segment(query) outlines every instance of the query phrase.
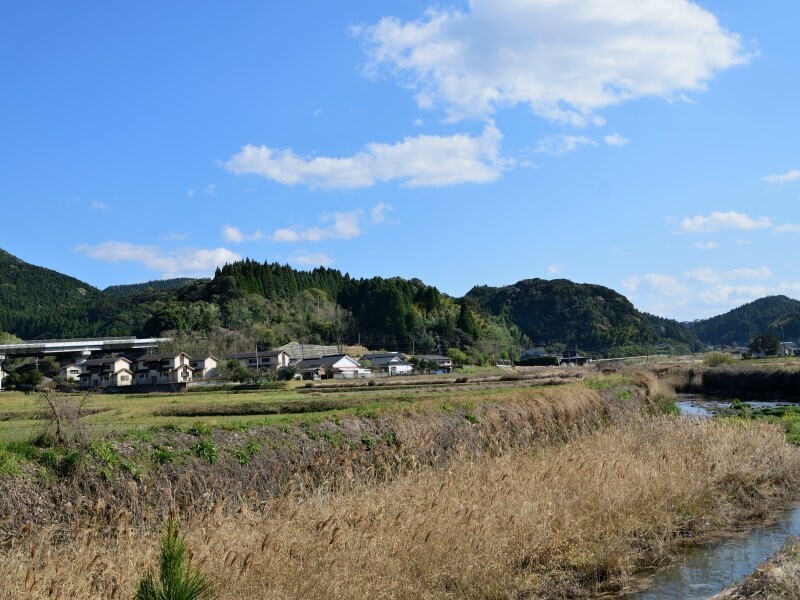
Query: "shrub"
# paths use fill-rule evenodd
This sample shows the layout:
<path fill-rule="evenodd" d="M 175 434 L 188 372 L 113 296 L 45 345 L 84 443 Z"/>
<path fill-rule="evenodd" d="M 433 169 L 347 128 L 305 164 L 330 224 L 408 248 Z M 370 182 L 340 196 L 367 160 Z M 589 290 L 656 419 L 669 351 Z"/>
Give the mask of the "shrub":
<path fill-rule="evenodd" d="M 729 354 L 718 352 L 707 354 L 703 361 L 704 365 L 710 367 L 714 367 L 722 365 L 727 365 L 735 363 L 737 361 Z"/>
<path fill-rule="evenodd" d="M 179 534 L 177 521 L 171 518 L 167 524 L 167 530 L 161 542 L 160 567 L 158 580 L 151 570 L 141 581 L 136 592 L 135 600 L 210 600 L 215 597 L 211 581 L 191 565 L 191 560 L 187 555 L 185 542 Z"/>
<path fill-rule="evenodd" d="M 216 462 L 218 454 L 217 449 L 212 440 L 206 438 L 202 438 L 195 447 L 195 453 L 197 456 L 206 460 L 211 464 Z"/>

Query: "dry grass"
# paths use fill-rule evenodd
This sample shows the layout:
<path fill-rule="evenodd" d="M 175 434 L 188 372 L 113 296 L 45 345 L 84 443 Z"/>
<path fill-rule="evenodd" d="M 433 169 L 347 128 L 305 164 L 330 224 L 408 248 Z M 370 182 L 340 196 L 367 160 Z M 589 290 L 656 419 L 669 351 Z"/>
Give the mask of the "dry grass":
<path fill-rule="evenodd" d="M 776 599 L 800 598 L 800 542 L 795 538 L 787 541 L 784 548 L 739 584 L 714 596 L 713 600 Z"/>
<path fill-rule="evenodd" d="M 614 425 L 603 431 L 539 449 L 513 449 L 496 456 L 468 457 L 451 461 L 447 469 L 420 468 L 385 484 L 356 484 L 335 493 L 318 486 L 313 493 L 262 501 L 258 510 L 242 508 L 238 514 L 226 515 L 220 506 L 184 525 L 194 559 L 219 585 L 220 599 L 303 598 L 449 598 L 566 597 L 621 588 L 638 567 L 666 562 L 679 542 L 758 517 L 790 496 L 800 480 L 800 454 L 784 442 L 782 430 L 764 425 L 661 418 Z M 116 530 L 108 534 L 79 524 L 65 531 L 47 528 L 15 543 L 0 564 L 0 598 L 131 598 L 139 578 L 156 560 L 159 532 L 133 529 L 121 514 Z"/>

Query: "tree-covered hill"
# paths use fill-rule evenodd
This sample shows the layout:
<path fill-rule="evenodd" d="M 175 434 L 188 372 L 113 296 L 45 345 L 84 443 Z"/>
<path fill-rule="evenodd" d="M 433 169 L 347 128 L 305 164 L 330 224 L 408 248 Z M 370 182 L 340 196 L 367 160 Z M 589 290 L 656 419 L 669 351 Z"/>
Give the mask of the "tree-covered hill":
<path fill-rule="evenodd" d="M 756 300 L 718 316 L 709 319 L 695 321 L 689 325 L 701 340 L 711 345 L 747 346 L 757 334 L 768 332 L 775 333 L 779 338 L 783 336 L 785 341 L 800 339 L 800 302 L 783 295 L 777 295 Z"/>
<path fill-rule="evenodd" d="M 702 350 L 700 339 L 709 344 L 734 343 L 746 344 L 757 332 L 782 330 L 788 340 L 800 338 L 800 302 L 781 296 L 766 298 L 716 318 L 687 325 L 638 312 L 624 296 L 599 285 L 573 283 L 567 280 L 528 279 L 506 287 L 475 286 L 464 298 L 452 298 L 417 279 L 375 277 L 358 279 L 334 269 L 297 270 L 287 265 L 245 260 L 219 268 L 212 279 L 180 279 L 112 287 L 102 292 L 79 280 L 25 262 L 0 250 L 0 330 L 24 339 L 99 336 L 103 335 L 174 336 L 186 351 L 217 353 L 274 347 L 293 340 L 315 343 L 348 345 L 358 343 L 369 348 L 422 353 L 463 353 L 477 360 L 513 356 L 531 344 L 557 351 L 575 348 L 593 354 L 619 355 L 653 351 L 657 345 L 675 352 Z"/>
<path fill-rule="evenodd" d="M 554 350 L 577 347 L 582 352 L 613 355 L 623 352 L 652 352 L 656 343 L 664 343 L 677 349 L 694 349 L 697 345 L 693 335 L 677 323 L 663 319 L 654 327 L 657 318 L 640 313 L 625 297 L 611 289 L 599 285 L 574 283 L 563 279 L 552 280 L 528 279 L 499 289 L 481 285 L 468 292 L 467 297 L 475 301 L 482 310 L 492 315 L 503 316 L 516 325 L 535 345 Z"/>
<path fill-rule="evenodd" d="M 88 317 L 89 309 L 101 297 L 99 290 L 79 280 L 49 269 L 29 264 L 0 249 L 0 331 L 7 331 L 21 338 L 65 338 L 85 335 L 89 328 Z"/>

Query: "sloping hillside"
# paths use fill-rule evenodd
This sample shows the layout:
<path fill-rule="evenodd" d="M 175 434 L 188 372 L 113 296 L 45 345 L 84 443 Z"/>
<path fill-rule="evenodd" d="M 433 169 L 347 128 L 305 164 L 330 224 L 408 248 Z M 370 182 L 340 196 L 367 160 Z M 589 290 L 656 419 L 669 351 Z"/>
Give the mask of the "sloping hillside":
<path fill-rule="evenodd" d="M 0 331 L 8 331 L 22 338 L 53 338 L 82 336 L 86 333 L 89 307 L 100 297 L 100 292 L 95 288 L 81 281 L 49 269 L 29 264 L 0 249 Z"/>
<path fill-rule="evenodd" d="M 800 338 L 800 302 L 783 295 L 777 295 L 756 300 L 718 316 L 709 319 L 696 321 L 689 324 L 701 340 L 712 345 L 748 345 L 755 335 L 766 332 L 772 332 L 786 340 L 795 340 Z"/>
<path fill-rule="evenodd" d="M 529 279 L 501 288 L 481 286 L 472 289 L 466 296 L 478 302 L 482 309 L 494 315 L 504 315 L 537 345 L 556 348 L 560 345 L 570 347 L 577 345 L 581 349 L 588 352 L 604 352 L 614 348 L 651 345 L 657 343 L 658 337 L 645 316 L 634 308 L 624 296 L 606 287 L 590 284 L 579 284 L 563 279 L 552 280 Z"/>

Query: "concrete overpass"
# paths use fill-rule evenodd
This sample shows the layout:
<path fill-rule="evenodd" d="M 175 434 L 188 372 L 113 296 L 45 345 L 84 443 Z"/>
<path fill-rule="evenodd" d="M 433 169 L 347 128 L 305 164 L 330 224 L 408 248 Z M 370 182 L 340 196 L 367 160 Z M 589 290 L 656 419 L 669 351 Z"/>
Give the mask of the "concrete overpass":
<path fill-rule="evenodd" d="M 20 343 L 8 344 L 0 344 L 0 355 L 5 355 L 5 358 L 54 356 L 75 357 L 79 363 L 93 354 L 103 354 L 133 352 L 145 353 L 149 349 L 156 348 L 162 343 L 169 342 L 172 338 L 138 338 L 132 336 L 126 337 L 67 339 L 24 341 Z"/>

